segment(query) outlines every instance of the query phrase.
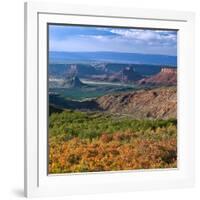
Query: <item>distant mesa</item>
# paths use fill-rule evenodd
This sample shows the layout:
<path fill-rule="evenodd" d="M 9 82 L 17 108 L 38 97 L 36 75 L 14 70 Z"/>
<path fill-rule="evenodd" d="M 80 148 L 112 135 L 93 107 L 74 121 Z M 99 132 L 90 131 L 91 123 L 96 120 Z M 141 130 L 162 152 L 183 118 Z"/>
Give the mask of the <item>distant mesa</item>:
<path fill-rule="evenodd" d="M 78 70 L 77 65 L 73 64 L 72 64 L 67 71 L 65 76 L 65 80 L 63 84 L 64 87 L 69 88 L 78 88 L 83 86 L 84 85 L 80 80 L 77 74 L 78 74 Z"/>
<path fill-rule="evenodd" d="M 79 76 L 73 76 L 71 77 L 67 77 L 63 84 L 64 87 L 69 88 L 79 88 L 85 85 L 86 84 L 82 83 L 78 77 Z"/>
<path fill-rule="evenodd" d="M 70 77 L 77 76 L 78 72 L 78 70 L 77 65 L 73 64 L 72 65 L 71 64 L 69 68 L 66 72 L 66 76 L 67 78 Z"/>
<path fill-rule="evenodd" d="M 138 81 L 138 84 L 141 85 L 153 85 L 166 86 L 170 86 L 177 85 L 177 68 L 169 67 L 162 67 L 160 72 L 157 74 L 150 77 L 144 78 Z"/>
<path fill-rule="evenodd" d="M 144 86 L 170 86 L 177 85 L 177 68 L 168 66 L 160 67 L 162 66 L 148 66 L 133 64 L 119 64 L 93 63 L 92 65 L 86 64 L 69 64 L 65 66 L 57 66 L 57 72 L 55 72 L 55 68 L 56 67 L 52 66 L 51 71 L 51 77 L 58 79 L 63 79 L 63 81 L 51 81 L 50 86 L 55 87 L 64 87 L 68 88 L 75 87 L 80 87 L 84 85 L 79 78 L 83 79 L 87 79 L 92 81 L 117 82 L 127 84 L 136 84 Z"/>
<path fill-rule="evenodd" d="M 106 74 L 106 73 L 102 75 L 96 76 L 92 76 L 91 78 L 95 79 L 93 80 L 102 81 L 115 82 L 128 83 L 132 83 L 137 81 L 145 77 L 140 74 L 141 73 L 136 72 L 135 68 L 132 66 L 128 66 L 126 67 L 125 67 L 121 70 L 118 72 Z"/>
<path fill-rule="evenodd" d="M 128 66 L 126 67 L 125 67 L 120 71 L 117 73 L 112 74 L 109 78 L 110 81 L 118 81 L 124 83 L 128 83 L 137 81 L 143 78 L 144 77 L 137 72 L 136 71 L 133 66 Z"/>
<path fill-rule="evenodd" d="M 122 70 L 121 75 L 122 73 L 122 80 L 120 81 L 125 82 L 130 82 L 139 80 L 144 77 L 142 76 L 137 72 L 136 71 L 133 66 L 130 67 L 126 67 Z"/>

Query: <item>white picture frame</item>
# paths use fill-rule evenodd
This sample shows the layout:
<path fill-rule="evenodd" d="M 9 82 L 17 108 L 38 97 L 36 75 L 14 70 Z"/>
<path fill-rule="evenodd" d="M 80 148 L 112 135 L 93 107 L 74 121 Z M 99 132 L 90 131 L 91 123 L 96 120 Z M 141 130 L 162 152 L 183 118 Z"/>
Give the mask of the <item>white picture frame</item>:
<path fill-rule="evenodd" d="M 25 3 L 25 190 L 25 196 L 29 197 L 46 196 L 57 196 L 75 194 L 87 194 L 109 192 L 127 192 L 137 190 L 161 189 L 168 188 L 189 187 L 194 185 L 194 14 L 190 12 L 186 12 L 164 11 L 114 7 L 102 7 L 84 6 L 50 3 L 31 3 Z M 65 175 L 48 175 L 47 170 L 47 70 L 47 56 L 46 51 L 47 45 L 47 23 L 84 24 L 110 26 L 140 27 L 147 28 L 173 29 L 178 30 L 178 169 L 149 170 L 135 170 L 126 172 L 110 172 L 88 173 Z"/>

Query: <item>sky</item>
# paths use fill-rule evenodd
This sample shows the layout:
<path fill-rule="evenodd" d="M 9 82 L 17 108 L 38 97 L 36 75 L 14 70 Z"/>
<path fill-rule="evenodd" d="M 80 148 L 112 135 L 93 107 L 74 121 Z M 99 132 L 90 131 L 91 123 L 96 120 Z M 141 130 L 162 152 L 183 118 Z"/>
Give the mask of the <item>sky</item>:
<path fill-rule="evenodd" d="M 125 52 L 134 53 L 153 54 L 170 55 L 177 56 L 177 32 L 169 30 L 158 30 L 142 29 L 128 28 L 98 27 L 80 26 L 58 25 L 49 25 L 49 50 L 52 51 L 78 52 L 89 52 L 104 51 Z"/>

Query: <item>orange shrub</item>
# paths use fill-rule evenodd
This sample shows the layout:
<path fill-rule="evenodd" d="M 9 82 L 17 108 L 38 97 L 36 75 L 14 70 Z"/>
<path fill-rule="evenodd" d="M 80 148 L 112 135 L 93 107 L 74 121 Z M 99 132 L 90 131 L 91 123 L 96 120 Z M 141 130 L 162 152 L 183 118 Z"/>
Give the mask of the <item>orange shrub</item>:
<path fill-rule="evenodd" d="M 176 138 L 173 138 L 158 140 L 145 139 L 136 137 L 133 133 L 117 133 L 112 135 L 104 134 L 99 138 L 91 140 L 87 139 L 81 139 L 77 137 L 67 141 L 60 143 L 56 145 L 54 141 L 50 139 L 49 144 L 50 149 L 49 154 L 49 172 L 53 173 L 82 172 L 124 170 L 141 169 L 164 168 L 173 168 L 177 166 L 177 149 Z"/>

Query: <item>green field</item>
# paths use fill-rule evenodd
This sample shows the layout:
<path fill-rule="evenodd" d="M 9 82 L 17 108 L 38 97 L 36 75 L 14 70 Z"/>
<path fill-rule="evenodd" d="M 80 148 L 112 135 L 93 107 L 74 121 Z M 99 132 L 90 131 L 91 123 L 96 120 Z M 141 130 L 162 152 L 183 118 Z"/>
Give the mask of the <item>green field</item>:
<path fill-rule="evenodd" d="M 115 85 L 97 85 L 91 84 L 83 87 L 75 88 L 49 88 L 49 92 L 58 94 L 61 97 L 65 99 L 76 100 L 83 100 L 87 98 L 94 98 L 102 96 L 108 94 L 125 92 L 132 91 L 137 89 L 139 88 L 131 86 Z"/>

